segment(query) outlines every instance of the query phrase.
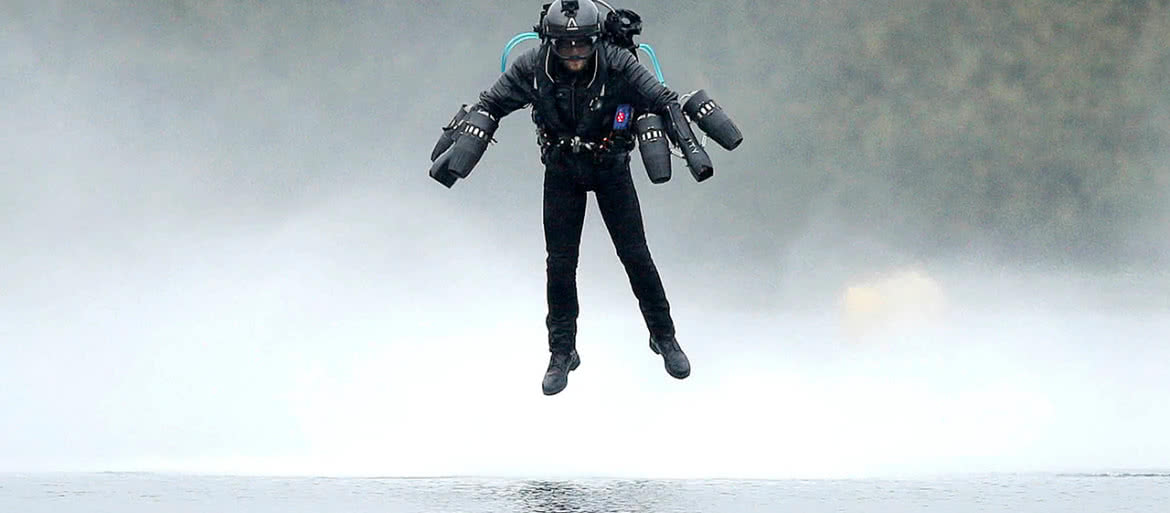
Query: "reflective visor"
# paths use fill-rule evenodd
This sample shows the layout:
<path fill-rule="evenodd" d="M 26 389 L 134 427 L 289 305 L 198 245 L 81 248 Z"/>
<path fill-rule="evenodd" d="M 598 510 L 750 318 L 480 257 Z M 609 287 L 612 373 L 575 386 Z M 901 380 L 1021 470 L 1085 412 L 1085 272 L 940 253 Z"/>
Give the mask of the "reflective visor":
<path fill-rule="evenodd" d="M 564 38 L 553 40 L 553 49 L 557 56 L 569 60 L 580 60 L 588 57 L 593 54 L 596 38 L 594 37 L 576 38 Z"/>

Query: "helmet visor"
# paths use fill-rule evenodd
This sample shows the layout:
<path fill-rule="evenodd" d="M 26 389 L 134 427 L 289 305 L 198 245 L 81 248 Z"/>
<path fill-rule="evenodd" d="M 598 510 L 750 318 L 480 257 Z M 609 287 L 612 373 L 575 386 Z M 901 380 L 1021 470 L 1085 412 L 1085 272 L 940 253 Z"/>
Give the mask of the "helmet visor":
<path fill-rule="evenodd" d="M 596 37 L 577 37 L 575 38 L 559 38 L 552 41 L 552 48 L 555 54 L 562 59 L 571 60 L 579 60 L 584 59 L 592 55 L 594 51 L 596 43 Z"/>

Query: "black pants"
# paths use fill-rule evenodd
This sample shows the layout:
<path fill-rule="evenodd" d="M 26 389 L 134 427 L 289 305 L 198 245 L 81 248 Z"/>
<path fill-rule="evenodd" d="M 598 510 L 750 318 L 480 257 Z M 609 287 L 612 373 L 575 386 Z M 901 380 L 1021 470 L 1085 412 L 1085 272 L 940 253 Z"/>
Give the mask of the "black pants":
<path fill-rule="evenodd" d="M 569 351 L 575 347 L 579 309 L 576 282 L 576 274 L 588 190 L 594 192 L 603 219 L 627 276 L 650 334 L 656 338 L 670 337 L 675 335 L 670 309 L 660 277 L 647 245 L 640 206 L 631 176 L 629 154 L 625 153 L 597 162 L 591 156 L 545 159 L 543 214 L 547 257 L 547 290 L 548 312 L 546 320 L 549 336 L 549 349 L 554 352 Z"/>

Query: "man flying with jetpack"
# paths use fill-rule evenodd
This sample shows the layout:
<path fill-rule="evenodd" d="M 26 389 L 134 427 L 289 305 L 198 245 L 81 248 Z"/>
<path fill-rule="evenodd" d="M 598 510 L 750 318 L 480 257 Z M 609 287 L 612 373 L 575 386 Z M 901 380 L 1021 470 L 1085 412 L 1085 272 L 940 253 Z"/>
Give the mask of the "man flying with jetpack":
<path fill-rule="evenodd" d="M 591 0 L 557 0 L 543 6 L 539 24 L 533 27 L 542 44 L 520 55 L 473 106 L 464 105 L 447 126 L 432 153 L 429 176 L 448 187 L 468 175 L 482 157 L 503 116 L 530 105 L 544 164 L 543 220 L 546 251 L 548 348 L 551 356 L 543 381 L 543 393 L 551 396 L 566 388 L 568 373 L 581 363 L 576 344 L 578 305 L 576 271 L 588 191 L 593 192 L 648 329 L 650 348 L 662 357 L 668 374 L 681 380 L 690 375 L 690 362 L 679 345 L 664 288 L 647 245 L 638 198 L 631 178 L 629 152 L 637 146 L 652 184 L 669 181 L 672 143 L 698 182 L 713 176 L 711 160 L 688 124 L 693 119 L 705 133 L 729 151 L 739 145 L 743 136 L 719 106 L 700 90 L 681 106 L 679 95 L 666 87 L 638 61 L 633 36 L 640 32 L 640 19 L 636 13 Z M 597 2 L 610 10 L 603 18 Z"/>

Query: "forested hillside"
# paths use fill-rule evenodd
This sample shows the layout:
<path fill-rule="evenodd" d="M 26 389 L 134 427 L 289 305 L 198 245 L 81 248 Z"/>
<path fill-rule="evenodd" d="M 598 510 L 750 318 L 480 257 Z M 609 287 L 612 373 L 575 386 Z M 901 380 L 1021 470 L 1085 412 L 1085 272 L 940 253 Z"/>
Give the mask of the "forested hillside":
<path fill-rule="evenodd" d="M 868 2 L 759 2 L 740 0 L 708 5 L 693 24 L 674 17 L 691 40 L 719 42 L 695 54 L 705 61 L 695 65 L 696 75 L 719 81 L 718 93 L 741 106 L 737 118 L 765 132 L 748 134 L 762 161 L 782 163 L 776 172 L 828 195 L 885 239 L 923 253 L 953 252 L 990 243 L 1012 257 L 1077 261 L 1110 265 L 1120 259 L 1142 262 L 1163 254 L 1170 227 L 1166 206 L 1170 183 L 1170 2 L 1133 0 L 1067 1 L 1050 0 L 970 1 L 903 0 Z"/>

